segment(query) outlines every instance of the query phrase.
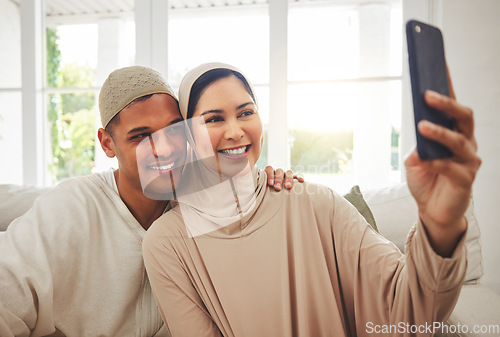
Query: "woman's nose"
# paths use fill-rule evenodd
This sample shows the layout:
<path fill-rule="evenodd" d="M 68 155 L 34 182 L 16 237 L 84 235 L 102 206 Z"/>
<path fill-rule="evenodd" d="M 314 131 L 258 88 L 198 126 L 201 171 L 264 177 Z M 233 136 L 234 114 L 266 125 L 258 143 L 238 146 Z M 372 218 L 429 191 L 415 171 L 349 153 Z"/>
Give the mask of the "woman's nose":
<path fill-rule="evenodd" d="M 238 140 L 243 137 L 244 133 L 245 133 L 238 120 L 231 120 L 226 123 L 226 127 L 224 135 L 226 139 L 237 140 Z"/>

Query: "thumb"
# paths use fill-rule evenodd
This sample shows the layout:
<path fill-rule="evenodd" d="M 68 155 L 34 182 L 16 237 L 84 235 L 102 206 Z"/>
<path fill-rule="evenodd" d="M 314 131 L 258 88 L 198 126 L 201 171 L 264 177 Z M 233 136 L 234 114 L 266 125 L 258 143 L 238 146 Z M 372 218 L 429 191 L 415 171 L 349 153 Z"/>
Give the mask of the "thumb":
<path fill-rule="evenodd" d="M 419 165 L 421 162 L 421 160 L 419 156 L 416 148 L 414 148 L 410 153 L 406 155 L 404 163 L 406 168 L 413 167 Z"/>

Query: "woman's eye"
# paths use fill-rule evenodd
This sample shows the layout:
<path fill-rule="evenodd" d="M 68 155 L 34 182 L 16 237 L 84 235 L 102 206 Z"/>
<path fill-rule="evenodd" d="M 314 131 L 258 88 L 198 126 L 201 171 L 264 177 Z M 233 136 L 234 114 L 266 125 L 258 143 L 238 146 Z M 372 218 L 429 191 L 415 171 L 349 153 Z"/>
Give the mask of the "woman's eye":
<path fill-rule="evenodd" d="M 205 124 L 212 123 L 223 121 L 223 118 L 219 116 L 213 116 L 215 117 L 211 117 L 205 120 Z"/>
<path fill-rule="evenodd" d="M 247 110 L 243 112 L 240 115 L 240 117 L 244 117 L 252 115 L 255 113 L 253 110 Z"/>

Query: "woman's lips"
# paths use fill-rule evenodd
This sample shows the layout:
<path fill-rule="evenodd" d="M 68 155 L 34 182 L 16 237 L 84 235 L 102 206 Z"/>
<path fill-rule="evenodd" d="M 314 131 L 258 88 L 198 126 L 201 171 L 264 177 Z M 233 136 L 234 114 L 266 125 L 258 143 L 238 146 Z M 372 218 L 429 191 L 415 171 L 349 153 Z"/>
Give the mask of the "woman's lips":
<path fill-rule="evenodd" d="M 247 145 L 243 146 L 221 150 L 217 151 L 224 157 L 230 159 L 241 159 L 247 157 L 251 145 Z"/>

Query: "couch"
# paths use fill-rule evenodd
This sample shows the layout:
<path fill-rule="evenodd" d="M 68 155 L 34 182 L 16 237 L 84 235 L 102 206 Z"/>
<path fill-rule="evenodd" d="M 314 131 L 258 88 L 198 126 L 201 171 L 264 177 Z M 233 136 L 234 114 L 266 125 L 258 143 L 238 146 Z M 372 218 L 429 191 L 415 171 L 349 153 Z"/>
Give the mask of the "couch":
<path fill-rule="evenodd" d="M 454 310 L 442 329 L 436 329 L 435 337 L 445 337 L 500 336 L 500 295 L 480 283 L 480 279 L 483 274 L 482 255 L 480 237 L 480 228 L 474 212 L 474 203 L 472 199 L 466 214 L 469 225 L 466 241 L 468 264 L 466 278 L 459 298 Z M 417 206 L 407 187 L 406 183 L 400 183 L 389 187 L 364 191 L 363 196 L 375 218 L 378 229 L 381 234 L 395 244 L 403 252 L 407 233 L 412 225 L 417 222 Z"/>
<path fill-rule="evenodd" d="M 468 263 L 466 278 L 457 304 L 446 324 L 437 330 L 435 336 L 445 337 L 458 336 L 466 337 L 479 336 L 500 336 L 500 295 L 481 284 L 480 279 L 483 274 L 482 257 L 479 226 L 474 213 L 474 205 L 472 201 L 466 214 L 469 224 L 469 228 L 466 240 Z M 362 203 L 368 208 L 376 222 L 376 226 L 381 234 L 391 241 L 402 251 L 410 227 L 417 222 L 417 206 L 405 183 L 402 183 L 384 188 L 362 191 Z M 0 185 L 0 237 L 7 228 L 11 221 L 21 215 L 30 208 L 35 199 L 51 188 L 41 188 L 10 185 Z M 363 206 L 357 201 L 356 207 L 361 210 Z"/>

